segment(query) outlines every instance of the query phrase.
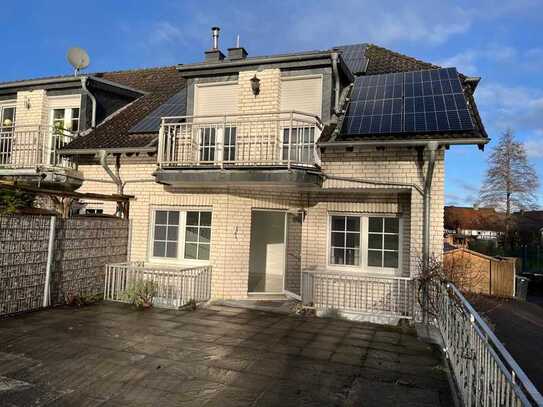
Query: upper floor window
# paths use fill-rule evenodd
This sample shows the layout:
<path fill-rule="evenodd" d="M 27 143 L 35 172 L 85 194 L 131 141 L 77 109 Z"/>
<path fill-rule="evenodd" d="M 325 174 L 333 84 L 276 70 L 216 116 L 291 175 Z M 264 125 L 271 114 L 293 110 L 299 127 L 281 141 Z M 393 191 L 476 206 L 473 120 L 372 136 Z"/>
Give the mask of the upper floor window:
<path fill-rule="evenodd" d="M 9 128 L 14 126 L 15 124 L 15 118 L 16 108 L 13 106 L 6 106 L 4 107 L 0 106 L 0 127 L 5 128 Z"/>
<path fill-rule="evenodd" d="M 57 131 L 68 130 L 66 131 L 76 132 L 79 130 L 80 112 L 80 108 L 56 108 L 52 110 L 52 124 L 53 128 Z"/>

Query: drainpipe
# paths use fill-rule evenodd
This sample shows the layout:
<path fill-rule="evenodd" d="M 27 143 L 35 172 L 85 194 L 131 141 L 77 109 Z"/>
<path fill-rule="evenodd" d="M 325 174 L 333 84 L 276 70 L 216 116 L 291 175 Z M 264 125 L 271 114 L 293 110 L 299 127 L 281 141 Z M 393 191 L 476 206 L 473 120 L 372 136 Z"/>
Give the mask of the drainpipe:
<path fill-rule="evenodd" d="M 333 73 L 335 81 L 335 90 L 334 95 L 335 99 L 334 104 L 334 112 L 335 114 L 339 114 L 339 106 L 340 86 L 340 82 L 338 68 L 338 53 L 333 52 L 331 56 L 332 60 L 332 65 Z"/>
<path fill-rule="evenodd" d="M 438 146 L 438 142 L 432 141 L 427 143 L 426 149 L 428 150 L 429 154 L 426 177 L 425 176 L 423 211 L 424 211 L 423 218 L 423 262 L 425 266 L 428 266 L 430 257 L 430 229 L 431 207 L 431 190 L 436 157 L 436 153 Z"/>
<path fill-rule="evenodd" d="M 51 302 L 50 299 L 50 285 L 52 268 L 53 264 L 54 250 L 55 230 L 56 224 L 56 217 L 52 216 L 50 219 L 50 225 L 48 247 L 48 251 L 46 268 L 46 272 L 44 288 L 43 297 L 43 306 L 44 308 L 49 306 Z"/>
<path fill-rule="evenodd" d="M 92 103 L 91 127 L 92 128 L 94 128 L 96 124 L 96 108 L 97 104 L 95 96 L 91 93 L 87 87 L 87 82 L 88 78 L 86 77 L 82 77 L 81 80 L 82 89 L 88 94 L 91 99 Z"/>
<path fill-rule="evenodd" d="M 117 175 L 113 172 L 107 163 L 107 152 L 104 150 L 99 150 L 98 153 L 100 164 L 111 178 L 117 186 L 117 191 L 119 195 L 123 195 L 123 183 L 118 174 L 119 170 L 119 166 L 118 161 L 116 166 L 117 170 Z"/>

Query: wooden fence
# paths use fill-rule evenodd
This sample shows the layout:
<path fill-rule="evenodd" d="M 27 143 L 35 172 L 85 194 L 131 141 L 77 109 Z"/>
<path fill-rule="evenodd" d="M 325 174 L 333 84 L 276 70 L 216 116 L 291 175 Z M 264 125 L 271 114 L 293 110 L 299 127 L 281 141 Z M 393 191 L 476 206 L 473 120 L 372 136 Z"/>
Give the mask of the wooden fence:
<path fill-rule="evenodd" d="M 443 265 L 446 272 L 452 275 L 452 279 L 458 287 L 465 291 L 507 298 L 513 298 L 515 295 L 516 260 L 512 258 L 500 258 L 488 256 L 465 248 L 459 248 L 445 252 L 443 256 Z"/>

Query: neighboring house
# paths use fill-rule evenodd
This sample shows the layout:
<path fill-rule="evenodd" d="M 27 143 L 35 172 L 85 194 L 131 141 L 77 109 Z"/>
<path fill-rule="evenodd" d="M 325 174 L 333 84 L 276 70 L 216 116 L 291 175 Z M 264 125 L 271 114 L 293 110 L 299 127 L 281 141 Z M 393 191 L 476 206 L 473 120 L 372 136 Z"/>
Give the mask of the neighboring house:
<path fill-rule="evenodd" d="M 144 92 L 117 82 L 118 73 L 106 73 L 80 77 L 72 76 L 46 78 L 0 83 L 0 180 L 11 180 L 25 185 L 49 187 L 57 189 L 75 190 L 83 184 L 82 174 L 77 169 L 77 165 L 68 157 L 60 157 L 59 150 L 79 135 L 84 134 L 93 127 L 101 123 L 111 114 L 142 96 Z"/>
<path fill-rule="evenodd" d="M 131 229 L 130 260 L 169 266 L 212 265 L 212 297 L 241 299 L 274 294 L 300 296 L 302 270 L 316 270 L 381 277 L 416 276 L 421 256 L 442 255 L 445 150 L 453 144 L 473 144 L 482 148 L 488 141 L 472 96 L 479 80 L 369 44 L 356 44 L 325 50 L 249 58 L 244 48 L 230 48 L 226 57 L 217 46 L 205 53 L 205 62 L 146 70 L 135 70 L 117 74 L 109 80 L 137 89 L 144 94 L 62 149 L 62 156 L 77 163 L 84 180 L 80 192 L 121 193 L 134 196 L 130 207 Z M 98 207 L 105 213 L 113 213 L 116 209 L 108 202 Z"/>
<path fill-rule="evenodd" d="M 454 242 L 451 243 L 460 245 L 467 240 L 473 239 L 490 240 L 496 241 L 503 233 L 505 229 L 505 217 L 503 213 L 496 212 L 494 208 L 464 207 L 446 206 L 444 210 L 444 226 L 446 235 L 452 235 Z"/>

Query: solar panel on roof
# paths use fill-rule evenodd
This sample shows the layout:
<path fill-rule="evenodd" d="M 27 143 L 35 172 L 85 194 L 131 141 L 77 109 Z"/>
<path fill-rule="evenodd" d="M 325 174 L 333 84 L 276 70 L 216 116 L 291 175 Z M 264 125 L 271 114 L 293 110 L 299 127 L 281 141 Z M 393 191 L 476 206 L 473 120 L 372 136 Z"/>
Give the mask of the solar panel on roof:
<path fill-rule="evenodd" d="M 356 135 L 371 134 L 419 133 L 469 131 L 474 129 L 473 123 L 458 75 L 455 68 L 439 69 L 357 77 L 355 81 L 342 129 L 342 134 Z"/>
<path fill-rule="evenodd" d="M 336 47 L 334 48 L 341 52 L 342 59 L 343 59 L 351 72 L 351 73 L 356 74 L 364 72 L 366 65 L 365 50 L 367 46 L 366 44 L 354 44 Z"/>
<path fill-rule="evenodd" d="M 157 132 L 159 131 L 162 117 L 186 115 L 186 87 L 169 99 L 163 104 L 153 111 L 130 129 L 128 133 L 142 133 Z"/>

